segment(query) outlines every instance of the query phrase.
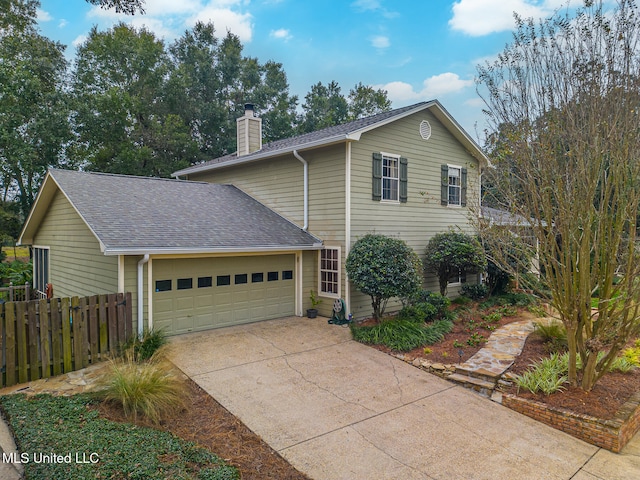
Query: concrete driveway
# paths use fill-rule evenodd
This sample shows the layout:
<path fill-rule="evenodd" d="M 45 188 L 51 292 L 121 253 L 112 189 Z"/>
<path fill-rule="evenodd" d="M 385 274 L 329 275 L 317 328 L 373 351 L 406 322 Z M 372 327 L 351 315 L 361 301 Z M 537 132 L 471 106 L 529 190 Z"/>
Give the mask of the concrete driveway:
<path fill-rule="evenodd" d="M 636 437 L 621 454 L 614 454 L 585 443 L 521 415 L 392 357 L 351 340 L 348 328 L 326 324 L 326 319 L 287 318 L 173 337 L 170 347 L 170 358 L 176 365 L 298 469 L 316 480 L 357 479 L 506 479 L 566 479 L 579 480 L 640 478 L 640 435 Z"/>

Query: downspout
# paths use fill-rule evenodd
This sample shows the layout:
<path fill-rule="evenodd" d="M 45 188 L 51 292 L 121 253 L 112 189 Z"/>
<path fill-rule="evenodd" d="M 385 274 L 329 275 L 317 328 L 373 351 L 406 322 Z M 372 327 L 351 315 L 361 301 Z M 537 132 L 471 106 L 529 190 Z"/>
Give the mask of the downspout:
<path fill-rule="evenodd" d="M 293 150 L 293 155 L 303 164 L 304 168 L 303 177 L 304 177 L 303 182 L 304 188 L 303 199 L 304 207 L 303 205 L 304 213 L 304 223 L 303 230 L 307 232 L 308 226 L 308 162 L 303 158 L 299 154 L 297 150 Z"/>
<path fill-rule="evenodd" d="M 143 333 L 143 325 L 144 303 L 143 267 L 149 260 L 149 254 L 145 254 L 141 260 L 137 264 L 137 297 L 138 302 L 137 307 L 138 333 L 138 337 L 142 339 Z"/>

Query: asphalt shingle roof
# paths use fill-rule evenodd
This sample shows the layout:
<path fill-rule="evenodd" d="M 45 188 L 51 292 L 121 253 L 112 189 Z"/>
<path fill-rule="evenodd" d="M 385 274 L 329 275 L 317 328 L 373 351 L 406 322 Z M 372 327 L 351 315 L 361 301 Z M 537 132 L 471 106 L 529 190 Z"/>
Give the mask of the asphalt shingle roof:
<path fill-rule="evenodd" d="M 317 247 L 321 241 L 240 190 L 235 186 L 175 180 L 50 169 L 49 173 L 104 246 L 106 253 L 149 250 L 154 251 L 207 251 L 277 249 L 281 247 L 306 249 Z"/>
<path fill-rule="evenodd" d="M 401 116 L 407 112 L 424 107 L 435 102 L 422 102 L 419 103 L 377 114 L 343 124 L 329 127 L 313 132 L 271 142 L 265 145 L 258 151 L 242 156 L 243 160 L 249 161 L 253 158 L 284 152 L 334 139 L 343 139 L 348 135 L 394 118 Z M 212 165 L 221 164 L 232 161 L 238 158 L 237 153 L 233 153 L 192 166 L 174 173 L 174 176 L 187 175 Z"/>

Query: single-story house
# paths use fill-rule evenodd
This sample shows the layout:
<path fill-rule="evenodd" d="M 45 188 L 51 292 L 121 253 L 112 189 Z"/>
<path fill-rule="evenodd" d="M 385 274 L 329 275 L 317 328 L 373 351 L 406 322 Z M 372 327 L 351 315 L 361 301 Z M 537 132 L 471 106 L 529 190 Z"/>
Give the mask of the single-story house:
<path fill-rule="evenodd" d="M 333 127 L 262 145 L 262 123 L 249 104 L 237 122 L 237 152 L 175 172 L 172 180 L 52 170 L 47 174 L 19 241 L 34 247 L 35 289 L 42 290 L 47 282 L 53 283 L 55 295 L 84 295 L 117 291 L 132 291 L 140 322 L 176 334 L 288 315 L 301 315 L 310 305 L 309 293 L 312 289 L 322 301 L 319 312 L 329 316 L 335 299 L 343 299 L 355 319 L 371 315 L 370 299 L 349 285 L 344 264 L 352 244 L 361 236 L 371 232 L 400 237 L 422 255 L 430 237 L 451 227 L 473 232 L 472 217 L 478 213 L 481 171 L 488 163 L 480 148 L 436 100 L 404 107 Z M 426 272 L 424 287 L 437 290 L 437 277 Z M 451 280 L 450 290 L 454 295 L 465 277 Z"/>

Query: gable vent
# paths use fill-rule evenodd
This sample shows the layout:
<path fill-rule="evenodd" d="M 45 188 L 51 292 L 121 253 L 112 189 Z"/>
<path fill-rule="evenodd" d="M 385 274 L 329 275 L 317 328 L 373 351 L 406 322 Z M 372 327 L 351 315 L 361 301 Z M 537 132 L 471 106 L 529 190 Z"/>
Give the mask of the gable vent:
<path fill-rule="evenodd" d="M 428 121 L 424 120 L 420 123 L 420 133 L 421 137 L 425 140 L 428 140 L 431 136 L 431 127 Z"/>

